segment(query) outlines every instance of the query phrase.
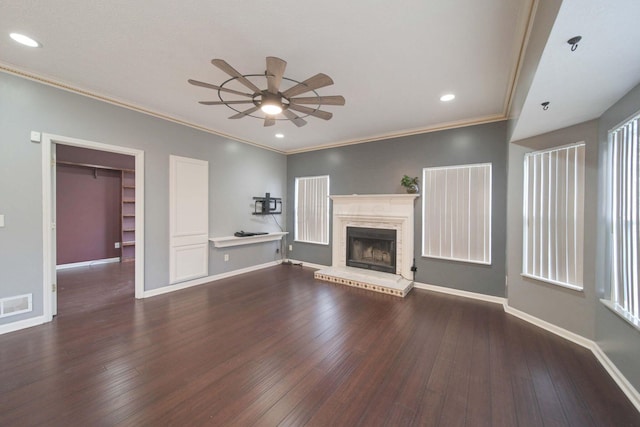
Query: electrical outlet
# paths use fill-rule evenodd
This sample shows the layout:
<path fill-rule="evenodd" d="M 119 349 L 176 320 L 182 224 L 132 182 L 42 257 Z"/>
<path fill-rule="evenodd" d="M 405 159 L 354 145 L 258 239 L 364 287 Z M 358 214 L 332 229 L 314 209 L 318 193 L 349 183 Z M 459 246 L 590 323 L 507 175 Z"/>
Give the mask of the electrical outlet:
<path fill-rule="evenodd" d="M 293 249 L 292 245 L 289 245 L 289 250 L 291 253 Z"/>
<path fill-rule="evenodd" d="M 115 242 L 114 246 L 116 250 L 117 249 L 120 248 L 121 245 L 120 242 Z"/>
<path fill-rule="evenodd" d="M 229 261 L 229 254 L 224 254 L 224 261 L 227 262 Z"/>

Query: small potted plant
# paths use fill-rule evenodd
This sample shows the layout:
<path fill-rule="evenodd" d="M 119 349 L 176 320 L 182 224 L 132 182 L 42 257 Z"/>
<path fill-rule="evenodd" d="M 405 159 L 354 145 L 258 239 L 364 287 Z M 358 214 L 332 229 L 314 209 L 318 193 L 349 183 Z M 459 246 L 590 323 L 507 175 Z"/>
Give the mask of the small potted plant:
<path fill-rule="evenodd" d="M 405 174 L 401 180 L 401 185 L 406 188 L 407 193 L 414 194 L 419 192 L 419 188 L 418 185 L 419 179 L 418 177 L 414 177 L 412 178 Z"/>

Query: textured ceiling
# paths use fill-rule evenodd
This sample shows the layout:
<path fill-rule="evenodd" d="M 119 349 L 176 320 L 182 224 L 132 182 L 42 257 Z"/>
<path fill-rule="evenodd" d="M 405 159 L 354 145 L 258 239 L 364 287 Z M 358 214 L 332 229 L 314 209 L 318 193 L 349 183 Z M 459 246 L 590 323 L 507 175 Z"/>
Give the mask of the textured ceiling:
<path fill-rule="evenodd" d="M 408 0 L 385 2 L 367 0 L 307 2 L 289 0 L 273 1 L 226 0 L 213 2 L 200 0 L 137 2 L 126 1 L 90 2 L 83 0 L 54 1 L 0 1 L 0 66 L 7 71 L 22 73 L 229 137 L 286 153 L 506 119 L 530 19 L 535 8 L 534 0 Z M 620 63 L 616 71 L 625 82 L 615 89 L 604 87 L 597 108 L 578 114 L 561 109 L 560 97 L 568 99 L 586 89 L 572 89 L 564 76 L 558 83 L 559 73 L 567 68 L 566 39 L 578 32 L 586 38 L 573 59 L 587 57 L 585 65 L 596 61 L 602 46 L 589 57 L 596 36 L 612 31 L 617 34 L 630 29 L 602 27 L 596 20 L 601 16 L 610 21 L 639 15 L 637 0 L 619 0 L 634 13 L 611 11 L 605 0 L 565 0 L 518 121 L 513 138 L 549 131 L 552 127 L 576 123 L 579 117 L 590 117 L 607 108 L 615 97 L 638 82 L 638 68 Z M 266 56 L 277 56 L 289 62 L 284 76 L 299 82 L 320 72 L 330 75 L 336 84 L 318 90 L 318 95 L 343 95 L 347 105 L 322 107 L 335 115 L 328 121 L 310 117 L 306 126 L 299 128 L 284 120 L 271 127 L 264 127 L 262 120 L 248 117 L 238 120 L 227 119 L 236 112 L 224 106 L 203 106 L 197 102 L 218 99 L 215 91 L 187 84 L 189 78 L 220 85 L 230 77 L 210 64 L 213 57 L 225 60 L 243 74 L 264 74 Z M 40 49 L 26 49 L 7 38 L 11 31 L 27 33 L 44 44 Z M 539 117 L 538 104 L 544 100 L 552 101 L 551 114 Z M 634 44 L 627 44 L 611 53 L 618 57 L 637 47 L 637 38 Z M 457 94 L 454 102 L 442 103 L 439 96 L 451 92 Z M 578 80 L 591 86 L 589 75 Z M 274 138 L 278 132 L 285 134 L 283 139 Z M 584 11 L 577 18 L 575 9 Z"/>

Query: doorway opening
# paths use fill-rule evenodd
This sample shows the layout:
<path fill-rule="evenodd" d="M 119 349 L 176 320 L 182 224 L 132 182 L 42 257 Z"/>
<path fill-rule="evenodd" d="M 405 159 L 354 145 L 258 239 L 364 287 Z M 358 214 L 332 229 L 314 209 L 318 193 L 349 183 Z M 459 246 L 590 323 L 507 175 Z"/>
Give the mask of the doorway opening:
<path fill-rule="evenodd" d="M 42 135 L 43 182 L 43 244 L 44 248 L 43 313 L 46 321 L 50 321 L 58 310 L 58 296 L 62 294 L 60 285 L 67 287 L 69 300 L 65 302 L 65 307 L 89 307 L 96 304 L 113 302 L 112 296 L 122 297 L 128 292 L 130 297 L 143 298 L 144 289 L 144 152 L 140 150 L 47 134 Z M 59 176 L 69 186 L 81 187 L 78 195 L 70 191 L 59 192 L 58 180 Z M 100 192 L 105 198 L 118 199 L 115 206 L 106 200 L 90 201 L 90 197 L 100 196 Z M 98 287 L 101 282 L 113 284 L 113 295 Z M 109 217 L 109 221 L 100 223 L 108 229 L 98 229 L 96 220 Z M 62 202 L 62 211 L 70 210 L 64 214 L 65 218 L 57 218 L 61 212 L 57 207 Z M 113 164 L 114 159 L 126 160 L 127 164 Z M 56 173 L 58 168 L 66 170 L 62 176 Z M 58 276 L 58 265 L 71 268 L 61 270 Z M 83 234 L 81 229 L 93 230 Z M 63 254 L 58 254 L 58 248 L 62 248 Z M 59 277 L 63 283 L 56 282 Z"/>
<path fill-rule="evenodd" d="M 134 298 L 135 222 L 135 157 L 128 155 L 60 144 L 53 144 L 52 151 L 56 161 L 55 191 L 57 288 L 57 314 L 72 314 L 99 309 L 126 298 Z"/>

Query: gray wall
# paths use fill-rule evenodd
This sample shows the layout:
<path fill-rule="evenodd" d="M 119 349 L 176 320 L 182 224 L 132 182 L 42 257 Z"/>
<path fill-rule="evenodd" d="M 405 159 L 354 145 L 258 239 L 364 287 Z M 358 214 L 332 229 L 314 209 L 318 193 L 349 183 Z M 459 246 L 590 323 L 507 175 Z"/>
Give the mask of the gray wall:
<path fill-rule="evenodd" d="M 607 132 L 640 110 L 640 84 L 604 113 L 599 119 L 517 142 L 509 146 L 508 207 L 508 238 L 507 247 L 508 301 L 510 306 L 595 341 L 627 379 L 636 389 L 640 391 L 640 332 L 603 305 L 600 299 L 609 297 L 610 287 L 609 233 L 606 209 L 607 200 L 606 177 L 606 154 L 608 145 Z M 531 279 L 522 278 L 522 231 L 523 161 L 525 152 L 584 140 L 587 144 L 586 163 L 584 277 L 584 292 L 572 291 Z"/>
<path fill-rule="evenodd" d="M 504 296 L 506 224 L 506 168 L 507 164 L 506 121 L 374 142 L 296 154 L 288 156 L 287 167 L 288 183 L 287 200 L 294 202 L 294 177 L 321 175 L 330 175 L 330 191 L 332 195 L 404 193 L 399 181 L 404 174 L 422 177 L 422 169 L 428 167 L 491 162 L 493 173 L 492 204 L 492 265 L 488 266 L 421 257 L 422 226 L 421 199 L 417 200 L 415 206 L 415 257 L 418 270 L 416 276 L 418 282 L 447 287 L 496 296 Z M 289 258 L 324 265 L 331 265 L 331 246 L 294 242 L 292 233 L 288 236 L 294 252 L 289 253 Z M 287 229 L 293 231 L 293 202 L 287 206 Z"/>
<path fill-rule="evenodd" d="M 595 339 L 601 348 L 637 390 L 640 390 L 640 332 L 624 321 L 598 301 L 596 307 L 596 322 Z M 600 117 L 599 126 L 600 169 L 605 171 L 605 158 L 604 154 L 608 145 L 608 131 L 640 111 L 640 86 L 639 84 Z M 604 177 L 601 176 L 600 184 L 598 217 L 597 272 L 597 290 L 599 298 L 609 298 L 609 284 L 610 264 L 608 260 L 608 235 L 610 235 L 606 226 L 605 206 L 606 206 Z"/>
<path fill-rule="evenodd" d="M 30 130 L 145 150 L 145 291 L 168 285 L 169 247 L 169 154 L 208 160 L 210 169 L 210 235 L 227 236 L 240 229 L 274 231 L 279 230 L 271 217 L 258 218 L 252 215 L 253 197 L 269 192 L 275 196 L 284 194 L 286 187 L 286 159 L 284 155 L 237 142 L 8 74 L 0 72 L 0 198 L 0 213 L 5 215 L 6 226 L 0 229 L 0 298 L 33 292 L 34 309 L 32 313 L 0 319 L 0 325 L 42 314 L 42 230 L 41 145 L 29 141 Z M 210 250 L 210 275 L 274 261 L 277 242 L 238 247 L 231 251 Z M 223 262 L 223 253 L 230 253 L 230 262 Z"/>
<path fill-rule="evenodd" d="M 507 247 L 508 303 L 512 307 L 590 339 L 594 339 L 594 314 L 596 300 L 595 270 L 596 258 L 595 245 L 587 243 L 596 241 L 598 164 L 597 120 L 585 123 L 509 144 L 508 207 L 508 236 Z M 585 241 L 583 270 L 584 288 L 582 292 L 568 289 L 533 279 L 522 277 L 522 257 L 523 225 L 522 216 L 523 196 L 524 154 L 529 152 L 578 142 L 586 142 L 584 236 Z"/>

